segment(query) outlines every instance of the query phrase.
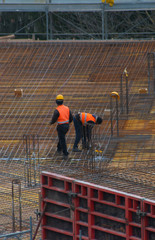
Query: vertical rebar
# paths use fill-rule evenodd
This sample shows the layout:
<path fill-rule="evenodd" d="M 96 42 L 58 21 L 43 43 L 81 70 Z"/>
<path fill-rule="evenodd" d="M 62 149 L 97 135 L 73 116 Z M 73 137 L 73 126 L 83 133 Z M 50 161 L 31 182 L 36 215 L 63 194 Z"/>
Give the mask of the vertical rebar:
<path fill-rule="evenodd" d="M 14 194 L 13 181 L 12 182 L 12 231 L 15 232 L 15 218 L 14 205 Z"/>
<path fill-rule="evenodd" d="M 14 189 L 14 184 L 18 184 L 18 193 L 19 209 L 19 220 L 20 232 L 22 229 L 22 218 L 21 203 L 21 183 L 19 179 L 15 179 L 13 180 L 12 181 L 12 231 L 15 232 L 15 206 L 14 201 L 15 203 L 14 196 L 15 198 Z"/>
<path fill-rule="evenodd" d="M 122 115 L 123 113 L 123 74 L 121 74 L 120 83 L 120 108 Z"/>
<path fill-rule="evenodd" d="M 27 184 L 27 186 L 32 186 L 32 184 L 36 185 L 37 183 L 37 176 L 38 176 L 40 172 L 39 151 L 39 136 L 37 135 L 23 135 L 23 140 L 25 145 L 25 149 L 26 159 L 24 163 L 24 166 L 25 184 Z M 37 168 L 38 170 L 38 175 L 37 172 Z"/>
<path fill-rule="evenodd" d="M 33 238 L 32 233 L 32 217 L 30 215 L 30 240 L 32 240 L 32 236 Z"/>
<path fill-rule="evenodd" d="M 20 231 L 22 231 L 22 215 L 21 202 L 21 183 L 20 180 L 18 184 L 20 185 L 18 185 L 19 187 L 18 186 L 19 190 L 19 213 L 20 227 Z"/>
<path fill-rule="evenodd" d="M 25 160 L 26 164 L 25 169 L 26 167 L 25 173 L 26 173 L 25 177 L 25 181 L 29 187 L 30 180 L 29 171 L 29 136 L 27 135 L 25 135 L 25 140 L 26 146 L 25 150 L 26 148 L 26 162 Z"/>
<path fill-rule="evenodd" d="M 25 151 L 25 156 L 27 156 L 27 144 L 26 135 L 23 135 L 23 143 Z M 24 160 L 24 173 L 25 185 L 26 187 L 26 161 L 27 157 L 25 157 Z"/>
<path fill-rule="evenodd" d="M 155 94 L 155 53 L 153 53 L 153 84 L 154 86 L 153 85 L 154 92 Z"/>
<path fill-rule="evenodd" d="M 111 123 L 111 136 L 113 136 L 113 110 L 112 101 L 112 97 L 110 97 L 110 108 L 111 112 L 110 110 Z"/>
<path fill-rule="evenodd" d="M 38 176 L 40 176 L 40 162 L 39 149 L 40 149 L 39 144 L 39 135 L 36 135 L 37 141 L 37 157 L 38 155 L 37 164 Z"/>
<path fill-rule="evenodd" d="M 29 153 L 28 149 L 29 149 L 28 141 L 28 137 L 26 134 L 26 181 L 29 186 L 29 171 L 28 167 L 29 157 Z"/>
<path fill-rule="evenodd" d="M 39 212 L 41 212 L 41 204 L 42 198 L 41 191 L 40 189 L 38 193 L 39 203 Z"/>
<path fill-rule="evenodd" d="M 28 177 L 29 175 L 28 182 L 28 186 L 31 186 L 31 154 L 30 156 L 31 150 L 31 137 L 32 136 L 28 135 Z"/>
<path fill-rule="evenodd" d="M 116 97 L 116 114 L 117 128 L 117 138 L 119 135 L 119 123 L 118 110 L 118 97 Z"/>
<path fill-rule="evenodd" d="M 150 95 L 150 53 L 147 54 L 148 64 L 148 92 Z"/>
<path fill-rule="evenodd" d="M 92 124 L 91 123 L 89 127 L 88 125 L 89 129 L 89 132 L 90 130 L 89 135 L 90 139 L 88 140 L 90 141 L 89 146 L 91 152 L 92 160 L 91 166 L 92 165 L 91 167 L 93 171 L 95 168 L 95 162 L 94 147 L 94 140 L 93 142 L 94 134 L 94 129 Z"/>
<path fill-rule="evenodd" d="M 126 111 L 127 115 L 129 111 L 128 100 L 128 76 L 126 76 Z"/>
<path fill-rule="evenodd" d="M 32 157 L 33 155 L 33 166 L 34 180 L 34 185 L 36 185 L 36 162 L 35 149 L 35 135 L 32 135 L 33 151 L 32 155 L 33 153 Z"/>

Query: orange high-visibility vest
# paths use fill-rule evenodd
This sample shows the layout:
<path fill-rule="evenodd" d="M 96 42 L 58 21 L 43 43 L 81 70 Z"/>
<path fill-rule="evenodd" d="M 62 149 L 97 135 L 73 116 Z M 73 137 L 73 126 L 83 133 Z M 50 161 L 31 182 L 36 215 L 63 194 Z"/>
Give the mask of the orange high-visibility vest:
<path fill-rule="evenodd" d="M 82 125 L 86 125 L 88 121 L 92 121 L 92 122 L 96 123 L 96 119 L 95 118 L 92 114 L 83 112 L 81 113 L 80 114 L 80 119 L 82 123 Z"/>
<path fill-rule="evenodd" d="M 63 105 L 59 105 L 56 109 L 58 110 L 59 114 L 58 121 L 57 119 L 58 124 L 62 124 L 69 123 L 69 108 L 67 106 Z"/>

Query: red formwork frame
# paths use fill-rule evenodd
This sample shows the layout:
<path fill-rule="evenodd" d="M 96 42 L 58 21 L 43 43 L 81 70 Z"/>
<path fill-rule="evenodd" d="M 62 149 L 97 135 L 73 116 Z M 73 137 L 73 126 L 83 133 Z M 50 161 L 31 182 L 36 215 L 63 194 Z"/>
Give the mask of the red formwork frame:
<path fill-rule="evenodd" d="M 67 177 L 48 172 L 42 172 L 41 176 L 42 208 L 43 210 L 46 203 L 46 208 L 42 223 L 42 239 L 45 240 L 119 240 L 155 240 L 155 201 L 142 198 L 141 197 L 112 189 Z"/>

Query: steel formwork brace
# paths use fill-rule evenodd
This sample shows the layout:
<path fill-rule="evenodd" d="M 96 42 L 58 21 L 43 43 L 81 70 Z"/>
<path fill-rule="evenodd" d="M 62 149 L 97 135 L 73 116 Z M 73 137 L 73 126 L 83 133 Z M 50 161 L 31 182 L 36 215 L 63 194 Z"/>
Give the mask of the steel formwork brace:
<path fill-rule="evenodd" d="M 38 232 L 38 230 L 40 226 L 42 220 L 44 216 L 46 209 L 47 203 L 45 203 L 44 207 L 39 220 L 35 233 L 33 237 L 33 240 L 35 240 Z"/>

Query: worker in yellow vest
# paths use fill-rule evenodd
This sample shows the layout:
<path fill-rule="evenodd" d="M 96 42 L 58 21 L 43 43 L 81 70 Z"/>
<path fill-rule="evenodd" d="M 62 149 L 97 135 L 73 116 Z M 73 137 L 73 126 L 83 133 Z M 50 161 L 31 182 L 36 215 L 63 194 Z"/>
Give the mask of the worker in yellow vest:
<path fill-rule="evenodd" d="M 83 147 L 84 148 L 89 148 L 89 143 L 91 139 L 91 135 L 92 129 L 95 124 L 101 124 L 102 122 L 102 118 L 94 114 L 87 113 L 83 112 L 80 112 L 73 117 L 73 118 L 76 135 L 75 140 L 73 147 L 73 152 L 82 152 L 80 151 L 82 150 L 78 149 L 78 145 L 82 137 L 83 141 L 82 143 Z M 88 139 L 88 143 L 87 141 Z"/>
<path fill-rule="evenodd" d="M 66 136 L 65 138 L 67 131 L 68 133 L 69 128 L 69 124 L 72 122 L 73 118 L 72 114 L 69 108 L 63 104 L 64 99 L 63 95 L 60 94 L 56 96 L 56 99 L 57 107 L 54 112 L 50 124 L 55 124 L 53 123 L 57 122 L 57 124 L 58 139 L 59 139 L 57 146 L 57 154 L 61 154 L 63 151 L 64 158 L 67 158 L 69 153 L 68 154 L 66 142 Z"/>

